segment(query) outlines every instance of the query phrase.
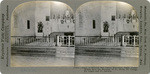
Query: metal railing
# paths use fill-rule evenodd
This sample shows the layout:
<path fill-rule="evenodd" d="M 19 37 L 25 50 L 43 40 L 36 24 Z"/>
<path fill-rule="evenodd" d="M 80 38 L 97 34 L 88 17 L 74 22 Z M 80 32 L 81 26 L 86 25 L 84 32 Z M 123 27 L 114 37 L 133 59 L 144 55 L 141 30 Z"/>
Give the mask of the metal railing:
<path fill-rule="evenodd" d="M 27 46 L 25 45 L 30 46 L 41 46 L 45 44 L 46 43 L 50 43 L 50 37 L 46 36 L 11 36 L 11 45 L 14 46 Z"/>
<path fill-rule="evenodd" d="M 123 36 L 122 37 L 122 42 L 123 46 L 139 46 L 139 36 L 135 35 L 131 36 L 132 35 L 125 35 Z"/>
<path fill-rule="evenodd" d="M 98 36 L 76 36 L 75 38 L 76 42 L 75 40 L 75 45 L 86 45 L 97 42 L 98 40 L 99 42 L 100 37 Z"/>
<path fill-rule="evenodd" d="M 74 36 L 56 36 L 58 37 L 54 36 L 56 37 L 42 36 L 11 36 L 11 45 L 14 46 L 66 46 L 64 47 L 68 46 L 66 47 L 74 46 Z"/>
<path fill-rule="evenodd" d="M 106 37 L 94 36 L 75 36 L 77 37 L 71 36 L 59 36 L 51 38 L 48 36 L 12 36 L 11 39 L 11 45 L 14 46 L 66 46 L 68 47 L 77 45 L 75 46 L 84 46 L 86 45 L 91 46 L 89 45 L 94 46 L 94 45 L 103 46 L 128 46 L 126 47 L 130 46 L 128 47 L 133 46 L 139 46 L 139 36 L 134 35 L 134 36 L 129 35 L 126 35 L 122 36 L 110 36 Z"/>
<path fill-rule="evenodd" d="M 121 45 L 120 37 L 115 37 L 111 36 L 107 37 L 93 36 L 83 36 L 81 37 L 79 36 L 74 37 L 76 38 L 76 43 L 77 47 L 79 44 L 79 46 L 86 45 L 96 45 L 109 46 L 114 46 Z"/>
<path fill-rule="evenodd" d="M 75 45 L 80 46 L 87 46 L 85 45 L 92 46 L 96 45 L 99 46 L 138 46 L 139 44 L 139 37 L 138 36 L 134 36 L 128 35 L 130 36 L 107 36 L 103 37 L 97 36 L 76 36 L 75 38 L 76 42 L 75 40 Z"/>
<path fill-rule="evenodd" d="M 57 36 L 57 46 L 68 46 L 66 47 L 74 46 L 74 36 Z"/>

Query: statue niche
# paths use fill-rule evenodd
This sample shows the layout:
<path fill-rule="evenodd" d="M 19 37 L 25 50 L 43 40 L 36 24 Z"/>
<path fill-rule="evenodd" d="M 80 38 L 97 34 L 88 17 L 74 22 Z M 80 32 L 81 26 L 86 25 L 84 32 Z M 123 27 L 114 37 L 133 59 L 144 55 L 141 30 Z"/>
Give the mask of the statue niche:
<path fill-rule="evenodd" d="M 43 31 L 43 23 L 42 22 L 38 22 L 38 33 L 42 33 Z"/>
<path fill-rule="evenodd" d="M 103 32 L 109 32 L 109 25 L 107 21 L 104 21 L 106 22 L 102 22 L 104 23 L 103 26 Z"/>

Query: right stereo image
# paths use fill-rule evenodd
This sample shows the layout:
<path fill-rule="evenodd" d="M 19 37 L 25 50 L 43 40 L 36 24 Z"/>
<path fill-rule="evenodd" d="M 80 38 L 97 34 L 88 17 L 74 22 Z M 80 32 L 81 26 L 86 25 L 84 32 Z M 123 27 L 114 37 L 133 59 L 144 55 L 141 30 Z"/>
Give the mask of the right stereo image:
<path fill-rule="evenodd" d="M 75 66 L 80 67 L 85 67 L 90 66 L 88 67 L 93 67 L 97 66 L 97 67 L 101 66 L 108 67 L 138 67 L 139 53 L 139 22 L 137 14 L 135 9 L 129 4 L 124 2 L 112 1 L 91 1 L 93 2 L 88 2 L 80 6 L 76 12 L 76 16 L 75 35 Z"/>

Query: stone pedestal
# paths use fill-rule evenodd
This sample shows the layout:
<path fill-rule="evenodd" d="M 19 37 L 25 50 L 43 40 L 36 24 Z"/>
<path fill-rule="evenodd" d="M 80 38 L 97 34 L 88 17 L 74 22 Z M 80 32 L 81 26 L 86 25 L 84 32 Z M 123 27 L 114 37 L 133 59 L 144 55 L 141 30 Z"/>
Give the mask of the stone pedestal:
<path fill-rule="evenodd" d="M 138 58 L 139 56 L 139 47 L 124 47 L 123 49 L 122 47 L 121 53 L 121 57 L 134 57 Z"/>
<path fill-rule="evenodd" d="M 75 48 L 73 47 L 60 47 L 56 48 L 56 57 L 67 57 L 74 58 L 75 56 Z"/>

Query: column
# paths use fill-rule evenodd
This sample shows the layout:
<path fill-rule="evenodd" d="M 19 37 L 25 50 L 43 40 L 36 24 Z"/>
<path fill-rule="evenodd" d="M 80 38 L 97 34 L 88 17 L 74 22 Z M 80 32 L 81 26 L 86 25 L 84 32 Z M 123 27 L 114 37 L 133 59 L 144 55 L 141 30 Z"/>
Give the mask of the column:
<path fill-rule="evenodd" d="M 133 46 L 137 45 L 136 44 L 135 39 L 135 35 L 133 36 L 134 38 L 134 45 Z"/>
<path fill-rule="evenodd" d="M 59 36 L 57 36 L 57 46 L 59 46 Z"/>
<path fill-rule="evenodd" d="M 68 36 L 68 45 L 70 48 L 70 43 L 71 39 L 70 41 L 70 36 Z"/>
<path fill-rule="evenodd" d="M 122 36 L 122 46 L 124 46 L 124 36 Z"/>

